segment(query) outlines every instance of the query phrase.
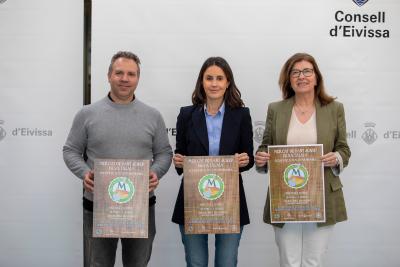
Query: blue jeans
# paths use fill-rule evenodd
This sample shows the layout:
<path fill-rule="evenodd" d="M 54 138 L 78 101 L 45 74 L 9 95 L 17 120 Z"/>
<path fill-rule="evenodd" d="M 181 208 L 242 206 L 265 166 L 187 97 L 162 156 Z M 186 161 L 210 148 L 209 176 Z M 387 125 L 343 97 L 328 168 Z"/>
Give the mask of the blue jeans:
<path fill-rule="evenodd" d="M 184 234 L 184 225 L 179 225 L 183 244 L 184 245 L 186 262 L 188 267 L 208 267 L 208 234 Z M 214 267 L 233 267 L 237 266 L 238 250 L 239 245 L 243 228 L 241 225 L 240 233 L 236 234 L 215 234 L 215 260 Z"/>
<path fill-rule="evenodd" d="M 93 230 L 93 212 L 83 209 L 83 218 L 84 250 L 84 267 L 110 267 L 114 266 L 118 242 L 119 238 L 93 238 L 92 234 Z M 155 224 L 155 205 L 149 207 L 149 215 L 148 238 L 121 238 L 122 250 L 122 261 L 124 267 L 145 267 L 149 262 L 152 250 L 152 244 L 156 233 Z"/>

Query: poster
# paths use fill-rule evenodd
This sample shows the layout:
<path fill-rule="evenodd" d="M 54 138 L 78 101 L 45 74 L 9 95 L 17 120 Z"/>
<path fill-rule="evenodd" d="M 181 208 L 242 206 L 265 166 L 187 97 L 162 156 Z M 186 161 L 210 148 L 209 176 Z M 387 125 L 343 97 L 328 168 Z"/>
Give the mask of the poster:
<path fill-rule="evenodd" d="M 96 159 L 94 170 L 94 184 L 93 237 L 100 237 L 137 238 L 148 238 L 149 181 L 149 160 L 143 160 L 107 159 Z"/>
<path fill-rule="evenodd" d="M 270 190 L 271 223 L 302 222 L 325 222 L 324 172 L 321 157 L 323 153 L 323 144 L 319 145 L 306 145 L 284 146 L 268 146 L 268 152 L 270 156 L 269 164 L 270 182 L 269 186 Z"/>
<path fill-rule="evenodd" d="M 192 157 L 186 156 L 184 162 L 184 194 L 185 234 L 192 234 L 225 233 L 240 233 L 239 181 L 239 174 L 238 163 L 234 156 L 214 156 Z"/>

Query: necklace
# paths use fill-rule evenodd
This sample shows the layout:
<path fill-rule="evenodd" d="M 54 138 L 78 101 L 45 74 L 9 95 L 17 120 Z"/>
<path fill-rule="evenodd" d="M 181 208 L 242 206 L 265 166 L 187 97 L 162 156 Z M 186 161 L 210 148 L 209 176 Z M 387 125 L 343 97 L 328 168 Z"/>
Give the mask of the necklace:
<path fill-rule="evenodd" d="M 308 114 L 309 112 L 313 111 L 314 107 L 314 106 L 309 107 L 311 108 L 301 109 L 299 105 L 295 104 L 294 106 L 297 111 L 302 115 Z"/>

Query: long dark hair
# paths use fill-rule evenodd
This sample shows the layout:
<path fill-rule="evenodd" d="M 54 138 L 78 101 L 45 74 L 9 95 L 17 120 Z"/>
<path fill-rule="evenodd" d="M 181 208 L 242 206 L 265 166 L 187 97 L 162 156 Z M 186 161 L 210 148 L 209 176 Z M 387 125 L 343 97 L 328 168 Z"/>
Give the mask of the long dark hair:
<path fill-rule="evenodd" d="M 310 55 L 306 53 L 296 53 L 287 60 L 282 68 L 279 79 L 279 84 L 282 94 L 283 99 L 288 99 L 296 94 L 291 86 L 290 79 L 290 74 L 294 65 L 298 62 L 302 61 L 306 61 L 312 64 L 316 78 L 317 84 L 314 89 L 315 95 L 319 100 L 322 105 L 326 105 L 332 102 L 335 98 L 327 94 L 324 84 L 323 77 L 319 69 L 315 59 Z"/>
<path fill-rule="evenodd" d="M 209 57 L 203 64 L 199 73 L 195 88 L 192 94 L 192 103 L 195 105 L 202 105 L 206 104 L 207 99 L 202 82 L 205 71 L 211 66 L 216 66 L 220 67 L 223 71 L 226 77 L 229 84 L 224 96 L 225 105 L 231 108 L 243 107 L 244 103 L 241 98 L 241 94 L 235 83 L 232 70 L 226 60 L 220 57 Z"/>

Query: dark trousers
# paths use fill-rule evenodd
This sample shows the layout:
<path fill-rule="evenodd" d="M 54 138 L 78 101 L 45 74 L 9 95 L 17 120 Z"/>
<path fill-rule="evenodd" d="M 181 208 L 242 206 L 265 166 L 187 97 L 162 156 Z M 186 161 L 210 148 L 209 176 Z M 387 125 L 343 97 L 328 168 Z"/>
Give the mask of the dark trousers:
<path fill-rule="evenodd" d="M 119 238 L 93 238 L 92 234 L 93 232 L 93 212 L 83 209 L 83 224 L 84 246 L 84 267 L 113 267 L 115 263 L 116 253 Z M 121 238 L 122 250 L 122 261 L 124 267 L 146 267 L 150 259 L 152 248 L 152 244 L 156 233 L 155 224 L 155 205 L 149 207 L 149 215 L 148 238 Z"/>

